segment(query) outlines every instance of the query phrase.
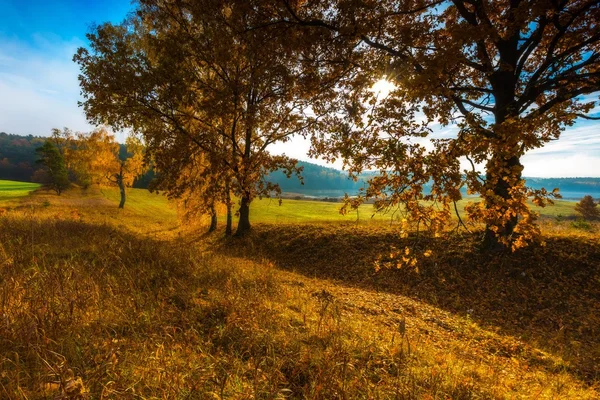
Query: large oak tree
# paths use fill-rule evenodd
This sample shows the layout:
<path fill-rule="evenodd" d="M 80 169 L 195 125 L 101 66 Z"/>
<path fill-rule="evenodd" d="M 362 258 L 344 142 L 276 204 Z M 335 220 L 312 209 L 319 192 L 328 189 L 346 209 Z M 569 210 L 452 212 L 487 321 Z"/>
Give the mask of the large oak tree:
<path fill-rule="evenodd" d="M 600 7 L 597 0 L 326 0 L 313 1 L 279 0 L 277 14 L 281 25 L 311 27 L 320 32 L 329 45 L 315 44 L 323 50 L 318 69 L 328 62 L 332 71 L 345 64 L 353 66 L 343 86 L 337 89 L 339 109 L 315 140 L 314 152 L 333 158 L 342 157 L 353 171 L 376 167 L 382 174 L 373 180 L 365 195 L 378 199 L 381 206 L 402 203 L 419 220 L 438 226 L 461 195 L 460 188 L 466 185 L 470 192 L 479 194 L 484 201 L 468 207 L 469 217 L 487 225 L 484 243 L 486 248 L 517 248 L 535 238 L 539 232 L 534 222 L 536 216 L 525 203 L 528 197 L 543 205 L 555 192 L 537 191 L 526 188 L 522 176 L 521 157 L 527 152 L 559 138 L 561 131 L 591 110 L 594 103 L 585 97 L 600 90 Z M 443 125 L 456 124 L 459 128 L 456 137 L 436 139 L 428 147 L 421 138 L 429 135 L 434 121 Z M 384 76 L 395 83 L 396 89 L 385 99 L 377 99 L 369 87 Z M 428 182 L 433 182 L 432 192 L 423 194 L 423 187 Z M 436 206 L 429 206 L 422 199 L 435 201 Z M 465 169 L 459 159 L 473 167 Z M 481 166 L 485 168 L 484 174 L 477 169 Z"/>
<path fill-rule="evenodd" d="M 80 82 L 84 98 L 83 107 L 89 119 L 96 123 L 105 123 L 115 128 L 127 128 L 142 134 L 159 172 L 167 173 L 174 179 L 180 174 L 189 174 L 187 162 L 200 154 L 213 170 L 220 173 L 233 194 L 240 199 L 238 235 L 250 230 L 249 207 L 254 198 L 271 194 L 279 188 L 264 179 L 269 172 L 283 168 L 289 175 L 297 171 L 294 160 L 284 156 L 272 156 L 267 149 L 274 143 L 287 141 L 293 135 L 304 131 L 316 119 L 305 115 L 313 90 L 313 84 L 296 65 L 295 43 L 299 43 L 297 31 L 277 25 L 258 30 L 251 29 L 256 23 L 258 1 L 186 0 L 140 0 L 134 15 L 120 25 L 105 24 L 94 28 L 89 35 L 90 47 L 79 49 L 74 58 L 81 68 Z"/>

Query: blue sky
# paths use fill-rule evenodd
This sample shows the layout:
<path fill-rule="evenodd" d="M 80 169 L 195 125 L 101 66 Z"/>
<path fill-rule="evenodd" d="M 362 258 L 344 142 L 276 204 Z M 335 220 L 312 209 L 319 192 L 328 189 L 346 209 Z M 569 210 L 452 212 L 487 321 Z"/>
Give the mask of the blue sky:
<path fill-rule="evenodd" d="M 130 0 L 99 0 L 95 1 L 77 0 L 0 0 L 0 131 L 18 134 L 48 135 L 53 127 L 68 127 L 76 131 L 88 131 L 93 130 L 76 104 L 80 97 L 77 76 L 79 72 L 77 67 L 72 61 L 72 57 L 78 47 L 86 44 L 85 35 L 91 25 L 108 21 L 121 22 L 132 8 Z M 560 139 L 527 154 L 523 159 L 525 176 L 545 177 L 600 176 L 600 121 L 581 121 L 566 131 Z M 305 156 L 310 143 L 301 139 L 295 139 L 290 143 L 274 146 L 273 151 L 321 164 L 320 160 L 310 160 Z M 439 129 L 438 135 L 452 134 L 453 127 Z M 591 96 L 590 101 L 598 97 Z M 600 113 L 600 106 L 595 110 Z"/>
<path fill-rule="evenodd" d="M 73 55 L 78 47 L 86 44 L 85 35 L 92 24 L 109 21 L 121 22 L 132 8 L 130 0 L 99 0 L 95 1 L 77 0 L 0 0 L 0 131 L 18 134 L 48 135 L 53 127 L 68 127 L 78 131 L 88 131 L 93 129 L 86 121 L 82 112 L 76 105 L 80 97 L 77 77 L 79 69 L 72 61 Z"/>

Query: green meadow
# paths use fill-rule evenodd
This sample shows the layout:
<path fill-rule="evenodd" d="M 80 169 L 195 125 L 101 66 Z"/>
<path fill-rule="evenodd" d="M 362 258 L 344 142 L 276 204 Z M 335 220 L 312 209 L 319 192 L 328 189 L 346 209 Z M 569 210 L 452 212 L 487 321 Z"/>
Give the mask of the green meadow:
<path fill-rule="evenodd" d="M 322 201 L 309 199 L 282 199 L 281 204 L 277 198 L 254 199 L 251 205 L 251 221 L 261 223 L 331 223 L 335 222 L 346 223 L 389 223 L 398 219 L 401 214 L 400 210 L 393 210 L 383 213 L 376 213 L 372 204 L 363 204 L 358 210 L 351 210 L 345 215 L 340 214 L 341 202 Z M 176 216 L 176 209 L 165 196 L 157 193 L 151 193 L 144 189 L 128 189 L 126 208 L 135 212 L 169 216 Z M 542 217 L 575 217 L 575 202 L 559 200 L 555 204 L 542 208 L 531 205 Z M 103 188 L 100 193 L 107 199 L 118 204 L 120 194 L 116 188 Z M 470 202 L 478 201 L 477 197 L 458 201 L 457 206 L 461 215 L 464 210 L 464 206 Z"/>
<path fill-rule="evenodd" d="M 374 224 L 388 224 L 396 222 L 401 216 L 401 210 L 397 209 L 379 213 L 375 212 L 372 204 L 364 204 L 357 210 L 351 210 L 345 215 L 340 214 L 341 202 L 322 201 L 314 199 L 293 199 L 285 198 L 280 202 L 275 198 L 254 199 L 251 208 L 251 221 L 257 223 L 282 224 L 321 223 Z M 126 212 L 153 216 L 158 220 L 171 220 L 177 218 L 177 210 L 173 203 L 160 193 L 152 193 L 145 189 L 128 189 L 127 194 Z M 41 186 L 35 183 L 0 180 L 0 204 L 13 202 L 37 189 Z M 573 201 L 557 200 L 555 204 L 542 208 L 531 205 L 542 217 L 551 218 L 564 218 L 571 219 L 576 218 Z M 116 188 L 106 187 L 99 189 L 93 188 L 88 191 L 81 191 L 81 195 L 88 198 L 103 198 L 118 205 L 119 199 L 119 193 Z M 476 197 L 458 201 L 457 207 L 462 217 L 465 205 L 478 200 Z M 79 189 L 73 189 L 66 197 L 73 196 L 72 192 L 79 192 Z"/>
<path fill-rule="evenodd" d="M 280 202 L 275 198 L 254 199 L 251 205 L 251 222 L 275 224 L 330 223 L 389 224 L 395 222 L 401 217 L 401 210 L 397 209 L 381 213 L 376 213 L 372 204 L 362 204 L 358 210 L 351 210 L 345 215 L 340 214 L 341 202 L 335 202 L 304 199 L 291 199 L 285 198 Z M 150 192 L 144 189 L 129 189 L 126 208 L 132 211 L 147 214 L 160 215 L 166 217 L 175 217 L 177 213 L 175 208 L 164 195 Z M 575 218 L 575 202 L 559 200 L 555 204 L 542 208 L 531 205 L 542 217 L 549 218 L 563 217 L 568 218 Z M 119 200 L 118 190 L 114 188 L 103 188 L 100 194 L 117 205 Z M 466 205 L 470 202 L 478 201 L 477 197 L 458 201 L 457 207 L 462 217 Z"/>
<path fill-rule="evenodd" d="M 39 188 L 41 186 L 37 183 L 21 182 L 12 181 L 4 180 L 0 180 L 0 204 L 5 203 L 19 199 L 19 198 L 27 195 L 31 192 Z"/>

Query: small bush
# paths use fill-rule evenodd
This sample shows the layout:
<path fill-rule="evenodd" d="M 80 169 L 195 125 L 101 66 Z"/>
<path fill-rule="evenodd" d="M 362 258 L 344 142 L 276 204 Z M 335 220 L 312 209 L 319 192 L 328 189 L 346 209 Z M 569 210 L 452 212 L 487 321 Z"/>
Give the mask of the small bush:
<path fill-rule="evenodd" d="M 598 205 L 590 195 L 586 195 L 577 203 L 575 207 L 575 211 L 583 217 L 584 219 L 589 220 L 596 219 L 600 217 L 600 209 L 596 206 Z"/>

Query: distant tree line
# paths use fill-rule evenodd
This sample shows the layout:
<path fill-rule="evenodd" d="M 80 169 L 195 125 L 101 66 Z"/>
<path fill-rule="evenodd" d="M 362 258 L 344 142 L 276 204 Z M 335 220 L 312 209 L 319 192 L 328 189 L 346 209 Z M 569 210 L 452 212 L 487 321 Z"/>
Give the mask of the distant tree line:
<path fill-rule="evenodd" d="M 367 181 L 373 174 L 365 174 L 361 175 L 355 180 L 350 178 L 347 173 L 333 168 L 329 168 L 306 162 L 299 161 L 298 165 L 301 169 L 302 181 L 295 179 L 288 179 L 282 171 L 276 171 L 269 175 L 269 179 L 278 184 L 284 192 L 307 193 L 322 191 L 334 191 L 347 192 L 351 194 L 356 194 L 361 188 L 365 186 Z"/>
<path fill-rule="evenodd" d="M 364 186 L 370 174 L 364 174 L 356 180 L 349 178 L 347 173 L 336 169 L 321 166 L 307 162 L 299 161 L 298 166 L 302 168 L 303 181 L 296 179 L 288 179 L 283 171 L 275 171 L 270 173 L 268 179 L 278 184 L 284 192 L 304 193 L 308 191 L 346 191 L 350 193 L 354 193 Z M 22 136 L 0 132 L 0 179 L 23 181 L 29 182 L 35 180 L 34 173 L 43 168 L 37 161 L 39 157 L 35 150 L 44 144 L 48 137 L 34 136 Z M 132 188 L 149 188 L 152 180 L 156 177 L 155 169 L 151 168 L 135 179 Z M 119 144 L 119 156 L 122 160 L 127 157 L 127 144 Z"/>
<path fill-rule="evenodd" d="M 45 138 L 30 136 L 21 136 L 0 132 L 0 179 L 14 180 L 19 181 L 31 181 L 35 171 L 42 167 L 35 163 L 38 158 L 35 149 L 43 145 Z"/>
<path fill-rule="evenodd" d="M 340 192 L 335 197 L 342 197 L 344 192 L 354 195 L 360 191 L 375 174 L 374 172 L 367 172 L 358 176 L 356 180 L 349 178 L 346 172 L 302 161 L 298 163 L 303 179 L 289 179 L 283 171 L 275 171 L 267 175 L 267 179 L 278 185 L 283 192 L 313 195 L 322 192 L 329 196 L 333 196 L 330 192 Z M 43 166 L 38 161 L 41 154 L 35 151 L 47 141 L 49 137 L 31 136 L 22 136 L 0 132 L 0 179 L 43 182 Z M 600 178 L 527 178 L 527 184 L 534 188 L 551 187 L 560 188 L 561 192 L 574 193 L 570 198 L 581 198 L 581 193 L 592 193 L 597 195 L 600 191 Z M 132 187 L 137 188 L 149 188 L 157 176 L 154 168 L 149 168 L 134 180 Z M 185 214 L 189 217 L 197 216 L 200 209 L 197 204 L 192 208 L 193 199 L 189 199 L 185 202 L 188 206 Z M 89 185 L 78 178 L 72 169 L 67 168 L 69 180 L 83 186 Z M 127 144 L 118 144 L 118 156 L 122 161 L 128 157 Z M 55 134 L 54 142 L 59 147 L 60 137 L 66 134 L 58 130 Z M 431 184 L 425 186 L 426 191 L 431 190 Z M 215 215 L 209 210 L 208 215 Z"/>

